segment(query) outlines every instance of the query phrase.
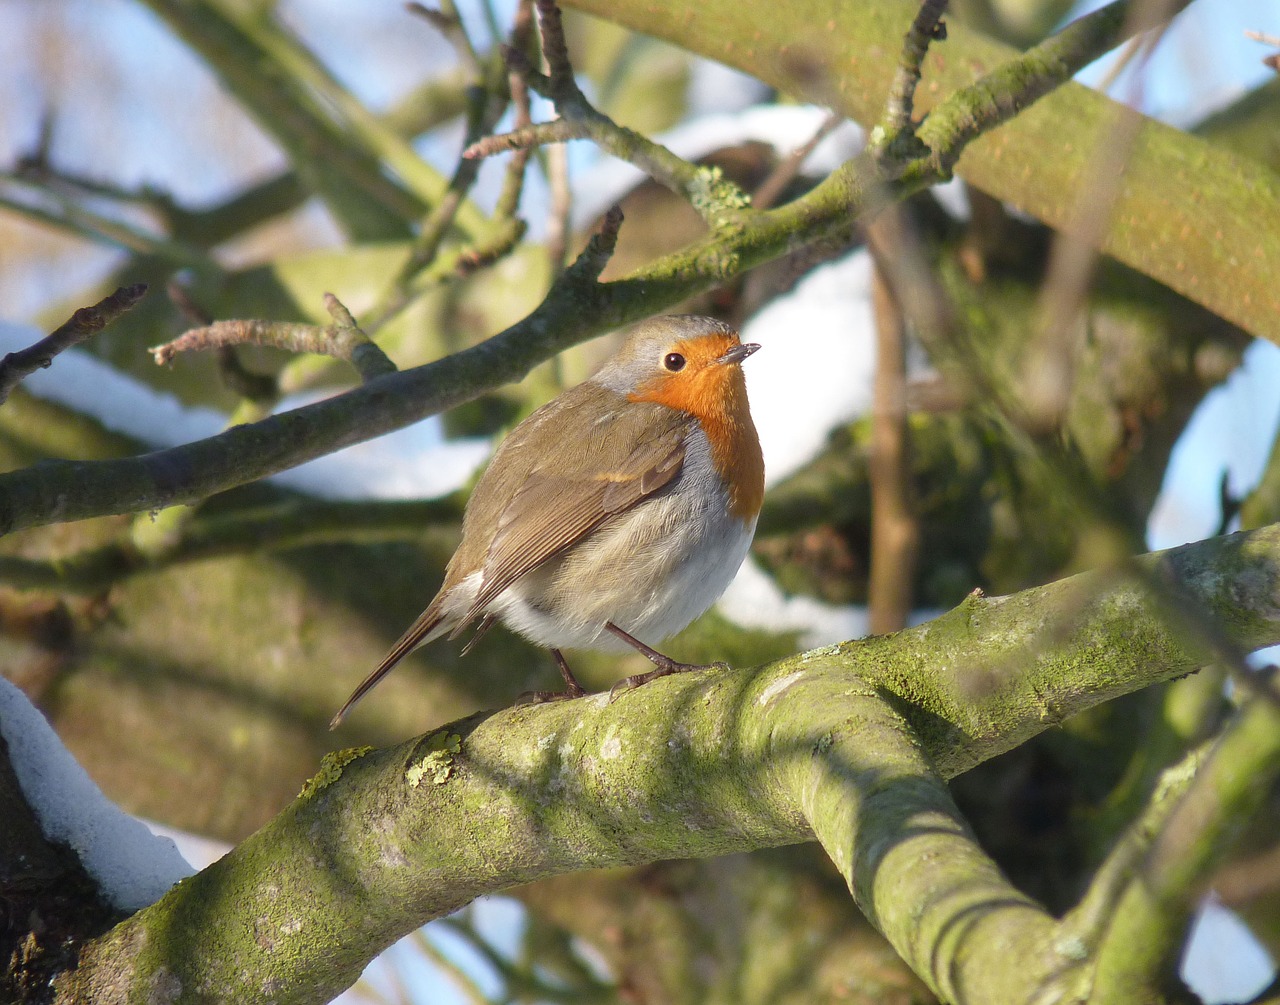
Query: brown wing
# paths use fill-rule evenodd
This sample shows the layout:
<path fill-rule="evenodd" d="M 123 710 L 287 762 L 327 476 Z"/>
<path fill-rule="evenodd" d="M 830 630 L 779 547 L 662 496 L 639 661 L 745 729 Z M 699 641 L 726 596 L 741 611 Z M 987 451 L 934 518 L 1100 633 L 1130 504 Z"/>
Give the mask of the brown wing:
<path fill-rule="evenodd" d="M 484 586 L 454 634 L 486 608 L 503 590 L 556 554 L 579 541 L 606 520 L 659 491 L 679 475 L 685 457 L 685 442 L 692 420 L 677 411 L 661 407 L 631 405 L 610 422 L 592 423 L 590 429 L 570 431 L 586 434 L 580 449 L 550 454 L 558 460 L 542 463 L 528 474 L 501 513 L 483 563 Z"/>
<path fill-rule="evenodd" d="M 354 705 L 400 661 L 442 623 L 444 599 L 452 587 L 480 568 L 486 583 L 470 610 L 451 630 L 451 638 L 463 631 L 503 589 L 616 513 L 622 512 L 671 482 L 682 469 L 685 439 L 693 419 L 677 411 L 655 403 L 634 403 L 590 381 L 574 387 L 533 414 L 508 435 L 473 491 L 464 519 L 463 537 L 438 595 L 355 690 L 329 724 L 334 729 Z"/>

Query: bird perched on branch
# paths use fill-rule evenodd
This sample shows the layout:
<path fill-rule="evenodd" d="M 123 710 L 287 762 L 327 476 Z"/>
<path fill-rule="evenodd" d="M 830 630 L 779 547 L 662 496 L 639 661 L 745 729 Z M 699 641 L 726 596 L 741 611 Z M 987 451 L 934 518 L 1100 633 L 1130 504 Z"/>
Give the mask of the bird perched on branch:
<path fill-rule="evenodd" d="M 679 663 L 648 646 L 681 630 L 719 598 L 745 558 L 761 507 L 764 485 L 763 457 L 750 411 L 741 363 L 760 346 L 741 343 L 736 330 L 716 320 L 689 315 L 653 318 L 635 327 L 618 353 L 592 377 L 536 410 L 505 438 L 472 493 L 463 518 L 462 538 L 437 595 L 334 716 L 331 728 L 409 652 L 444 635 L 454 639 L 474 624 L 477 638 L 495 619 L 553 653 L 567 689 L 536 695 L 542 699 L 578 697 L 584 693 L 561 652 L 562 648 L 637 649 L 654 664 L 654 670 L 621 680 L 614 689 L 639 686 L 657 677 L 700 667 Z"/>

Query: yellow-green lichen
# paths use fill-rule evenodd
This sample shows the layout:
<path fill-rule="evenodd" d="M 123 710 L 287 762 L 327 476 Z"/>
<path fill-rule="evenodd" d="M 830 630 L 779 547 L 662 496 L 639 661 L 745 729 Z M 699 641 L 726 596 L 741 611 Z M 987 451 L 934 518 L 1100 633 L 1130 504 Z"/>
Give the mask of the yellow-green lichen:
<path fill-rule="evenodd" d="M 309 799 L 338 779 L 346 765 L 372 751 L 374 748 L 370 746 L 363 746 L 333 751 L 325 756 L 317 773 L 305 782 L 300 794 L 300 798 Z"/>
<path fill-rule="evenodd" d="M 453 772 L 453 757 L 461 751 L 461 739 L 459 735 L 441 731 L 431 735 L 425 739 L 418 749 L 426 748 L 427 753 L 413 763 L 407 768 L 405 777 L 411 787 L 419 787 L 425 779 L 436 785 L 443 784 Z"/>
<path fill-rule="evenodd" d="M 751 204 L 750 197 L 731 181 L 726 178 L 721 168 L 714 166 L 703 166 L 698 169 L 687 194 L 695 210 L 705 218 L 719 217 L 723 212 L 748 208 Z"/>

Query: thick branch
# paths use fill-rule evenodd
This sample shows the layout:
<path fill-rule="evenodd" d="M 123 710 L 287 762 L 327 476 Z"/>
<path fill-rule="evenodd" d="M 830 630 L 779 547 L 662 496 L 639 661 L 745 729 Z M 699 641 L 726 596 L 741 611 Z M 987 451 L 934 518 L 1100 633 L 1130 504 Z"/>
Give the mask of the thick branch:
<path fill-rule="evenodd" d="M 364 963 L 398 936 L 485 893 L 579 869 L 719 854 L 821 837 L 872 918 L 936 988 L 990 1002 L 1051 977 L 1023 950 L 1053 933 L 1048 917 L 1003 883 L 960 826 L 929 765 L 948 778 L 1101 701 L 1195 670 L 1205 655 L 1195 639 L 1170 628 L 1130 582 L 1090 573 L 1006 598 L 973 598 L 943 618 L 907 632 L 802 654 L 758 670 L 678 675 L 609 702 L 603 697 L 483 714 L 397 748 L 335 755 L 292 806 L 231 854 L 87 948 L 80 970 L 60 985 L 64 996 L 90 1000 L 103 984 L 119 978 L 148 988 L 161 972 L 179 988 L 241 1002 L 322 999 L 354 981 Z M 1203 608 L 1218 613 L 1239 646 L 1280 642 L 1280 525 L 1144 557 L 1140 561 L 1177 578 Z M 921 900 L 919 854 L 941 849 L 948 859 L 942 884 Z M 992 976 L 975 990 L 980 969 Z"/>

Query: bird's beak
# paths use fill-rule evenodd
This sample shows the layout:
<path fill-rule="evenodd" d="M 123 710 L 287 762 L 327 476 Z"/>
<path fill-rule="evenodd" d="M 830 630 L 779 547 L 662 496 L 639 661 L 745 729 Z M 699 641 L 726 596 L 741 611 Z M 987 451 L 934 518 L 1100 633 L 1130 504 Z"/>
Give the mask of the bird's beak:
<path fill-rule="evenodd" d="M 715 361 L 718 364 L 739 364 L 759 349 L 761 345 L 754 343 L 745 343 L 734 346 Z"/>

